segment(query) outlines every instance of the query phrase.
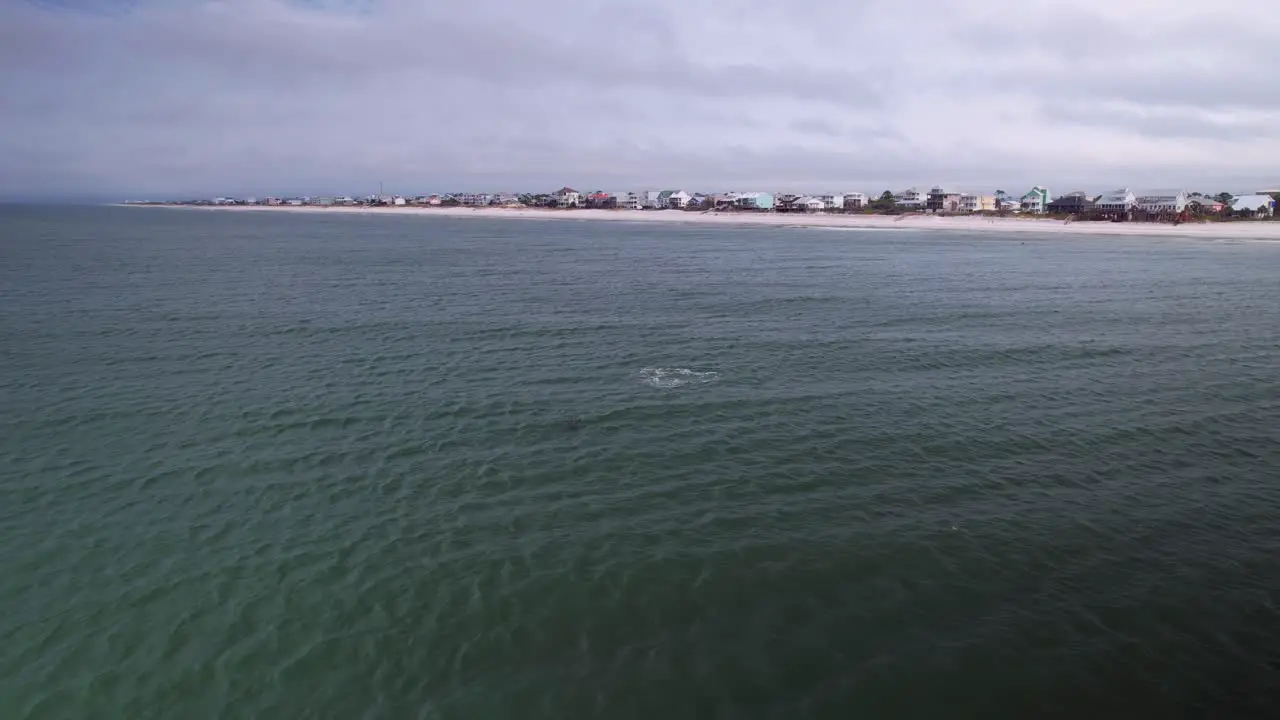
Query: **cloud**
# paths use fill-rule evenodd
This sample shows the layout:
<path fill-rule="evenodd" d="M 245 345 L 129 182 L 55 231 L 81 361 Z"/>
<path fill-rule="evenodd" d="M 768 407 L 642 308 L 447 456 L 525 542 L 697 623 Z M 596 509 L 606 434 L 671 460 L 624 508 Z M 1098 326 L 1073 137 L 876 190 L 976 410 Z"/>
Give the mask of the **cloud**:
<path fill-rule="evenodd" d="M 1280 57 L 1280 19 L 1266 3 L 1241 0 L 1228 10 L 1202 4 L 1027 0 L 1014 7 L 925 0 L 909 5 L 857 2 L 799 12 L 791 5 L 749 0 L 704 7 L 671 0 L 652 0 L 639 7 L 600 0 L 544 5 L 516 1 L 406 0 L 133 0 L 0 1 L 0 196 L 174 196 L 234 193 L 365 192 L 381 183 L 404 192 L 478 188 L 635 187 L 862 189 L 940 182 L 982 189 L 1038 183 L 1089 187 L 1272 181 L 1280 139 L 1266 133 L 1280 113 L 1280 85 L 1270 80 Z"/>
<path fill-rule="evenodd" d="M 1246 109 L 1218 111 L 1177 106 L 1145 106 L 1140 104 L 1109 101 L 1098 101 L 1087 107 L 1076 104 L 1049 102 L 1042 107 L 1043 117 L 1050 122 L 1073 125 L 1082 128 L 1110 128 L 1123 129 L 1145 137 L 1205 141 L 1227 145 L 1273 137 L 1280 122 L 1280 111 L 1263 112 Z"/>

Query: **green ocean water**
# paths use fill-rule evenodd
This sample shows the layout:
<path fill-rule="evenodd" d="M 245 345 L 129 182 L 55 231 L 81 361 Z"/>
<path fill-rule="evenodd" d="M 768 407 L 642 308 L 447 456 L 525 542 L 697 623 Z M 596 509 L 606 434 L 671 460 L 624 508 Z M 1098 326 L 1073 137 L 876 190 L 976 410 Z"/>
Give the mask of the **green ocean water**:
<path fill-rule="evenodd" d="M 1164 239 L 647 226 L 638 224 L 270 214 L 153 209 L 0 208 L 0 718 L 374 718 L 1221 717 L 1266 714 L 1280 697 L 1280 244 Z"/>

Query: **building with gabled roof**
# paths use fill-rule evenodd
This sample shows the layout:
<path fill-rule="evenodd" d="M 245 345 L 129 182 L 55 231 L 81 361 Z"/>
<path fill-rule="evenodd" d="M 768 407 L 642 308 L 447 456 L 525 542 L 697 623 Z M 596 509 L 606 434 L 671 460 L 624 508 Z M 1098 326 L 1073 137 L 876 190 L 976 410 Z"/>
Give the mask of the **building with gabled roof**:
<path fill-rule="evenodd" d="M 566 186 L 552 194 L 556 207 L 567 208 L 579 207 L 582 203 L 582 195 L 578 191 Z"/>
<path fill-rule="evenodd" d="M 1180 213 L 1186 208 L 1188 197 L 1187 191 L 1181 190 L 1146 190 L 1135 195 L 1135 209 L 1145 213 L 1154 214 Z"/>
<path fill-rule="evenodd" d="M 1046 207 L 1046 212 L 1054 214 L 1083 215 L 1092 212 L 1095 204 L 1093 198 L 1082 191 L 1074 191 L 1064 195 L 1060 196 L 1052 200 Z"/>
<path fill-rule="evenodd" d="M 1035 186 L 1022 196 L 1020 204 L 1022 212 L 1026 213 L 1041 214 L 1045 212 L 1052 199 L 1048 189 L 1040 186 Z"/>
<path fill-rule="evenodd" d="M 1132 212 L 1136 205 L 1137 199 L 1134 193 L 1126 187 L 1104 193 L 1095 199 L 1094 207 L 1095 213 L 1117 219 L 1127 219 Z"/>
<path fill-rule="evenodd" d="M 1270 217 L 1274 215 L 1276 203 L 1275 199 L 1270 195 L 1264 194 L 1252 194 L 1234 198 L 1231 206 L 1234 213 L 1250 213 L 1257 217 Z"/>

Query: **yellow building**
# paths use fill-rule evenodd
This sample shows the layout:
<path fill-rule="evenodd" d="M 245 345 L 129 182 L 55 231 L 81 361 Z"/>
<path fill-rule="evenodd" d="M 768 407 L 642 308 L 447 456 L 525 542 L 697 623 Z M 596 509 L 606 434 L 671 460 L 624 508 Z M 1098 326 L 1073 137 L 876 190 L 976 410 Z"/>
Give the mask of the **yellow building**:
<path fill-rule="evenodd" d="M 996 203 L 994 195 L 967 194 L 963 194 L 960 199 L 960 203 L 959 207 L 961 212 L 992 212 L 996 211 Z"/>

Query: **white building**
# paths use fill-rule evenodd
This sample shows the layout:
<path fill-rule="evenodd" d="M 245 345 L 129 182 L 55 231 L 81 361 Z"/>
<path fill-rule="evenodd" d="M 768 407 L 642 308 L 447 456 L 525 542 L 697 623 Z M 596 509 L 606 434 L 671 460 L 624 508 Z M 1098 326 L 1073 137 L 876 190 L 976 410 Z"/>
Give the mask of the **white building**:
<path fill-rule="evenodd" d="M 561 208 L 568 208 L 579 207 L 582 203 L 582 197 L 580 192 L 568 187 L 564 187 L 554 193 L 553 197 L 557 206 Z"/>
<path fill-rule="evenodd" d="M 824 209 L 829 210 L 836 210 L 843 209 L 844 205 L 844 196 L 841 194 L 830 194 L 818 196 L 818 197 L 824 204 Z"/>
<path fill-rule="evenodd" d="M 1135 208 L 1141 211 L 1154 214 L 1171 213 L 1180 213 L 1185 209 L 1188 201 L 1188 195 L 1185 191 L 1177 190 L 1160 190 L 1147 192 L 1135 197 Z"/>
<path fill-rule="evenodd" d="M 1254 194 L 1234 198 L 1231 205 L 1233 212 L 1252 212 L 1258 217 L 1269 217 L 1274 214 L 1276 202 L 1270 195 Z"/>
<path fill-rule="evenodd" d="M 801 196 L 792 203 L 792 207 L 796 209 L 808 212 L 820 212 L 826 209 L 826 203 L 821 199 L 817 197 L 805 196 Z"/>
<path fill-rule="evenodd" d="M 843 209 L 848 210 L 854 210 L 864 208 L 868 203 L 867 197 L 864 193 L 858 192 L 843 193 Z"/>
<path fill-rule="evenodd" d="M 675 209 L 682 209 L 686 207 L 692 197 L 690 194 L 682 190 L 666 191 L 662 191 L 659 195 L 659 207 Z"/>
<path fill-rule="evenodd" d="M 924 208 L 927 202 L 927 193 L 923 193 L 916 188 L 912 187 L 894 195 L 895 204 L 899 209 L 910 210 L 918 210 Z"/>
<path fill-rule="evenodd" d="M 1137 203 L 1137 199 L 1133 192 L 1125 188 L 1103 193 L 1096 201 L 1094 208 L 1097 212 L 1112 213 L 1127 213 L 1133 210 Z"/>

